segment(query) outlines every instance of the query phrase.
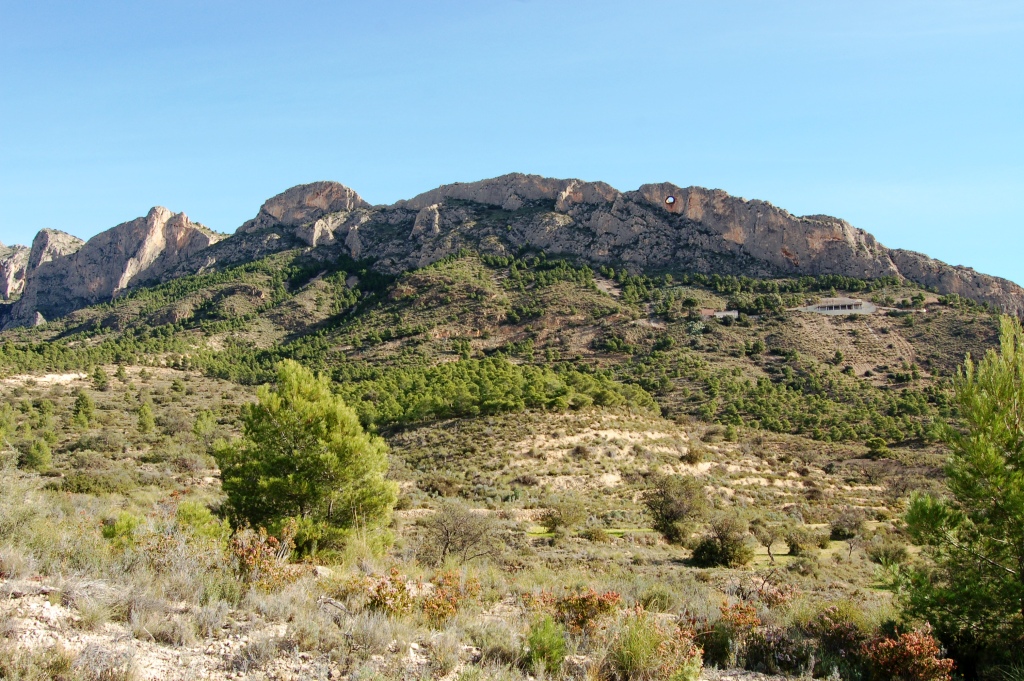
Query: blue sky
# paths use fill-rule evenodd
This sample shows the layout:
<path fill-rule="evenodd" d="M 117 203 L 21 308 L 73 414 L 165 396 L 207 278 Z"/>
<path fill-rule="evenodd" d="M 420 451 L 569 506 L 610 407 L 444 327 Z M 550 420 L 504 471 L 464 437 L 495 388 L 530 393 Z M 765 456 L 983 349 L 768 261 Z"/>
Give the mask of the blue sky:
<path fill-rule="evenodd" d="M 633 2 L 530 0 L 379 2 L 61 2 L 0 0 L 0 241 L 27 243 L 38 229 L 51 226 L 85 238 L 161 204 L 221 231 L 230 231 L 255 214 L 263 200 L 295 184 L 322 179 L 343 181 L 372 203 L 390 203 L 445 183 L 480 179 L 514 171 L 605 181 L 625 191 L 650 181 L 716 187 L 744 197 L 766 199 L 797 214 L 827 213 L 874 233 L 887 246 L 908 248 L 1024 283 L 1024 2 L 779 1 Z"/>

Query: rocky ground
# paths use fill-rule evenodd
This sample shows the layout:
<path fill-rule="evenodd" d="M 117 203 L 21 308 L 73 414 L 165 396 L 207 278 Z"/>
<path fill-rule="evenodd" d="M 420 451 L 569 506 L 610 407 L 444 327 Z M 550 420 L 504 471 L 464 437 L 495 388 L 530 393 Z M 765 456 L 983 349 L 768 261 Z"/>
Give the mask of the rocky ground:
<path fill-rule="evenodd" d="M 352 665 L 350 661 L 333 659 L 330 654 L 290 651 L 279 646 L 267 646 L 267 642 L 281 640 L 288 625 L 264 623 L 248 614 L 230 613 L 220 631 L 187 645 L 162 644 L 147 638 L 146 631 L 127 623 L 108 622 L 92 627 L 76 608 L 62 603 L 61 590 L 41 579 L 0 580 L 0 638 L 6 639 L 7 655 L 14 649 L 38 652 L 56 647 L 72 655 L 76 666 L 89 670 L 96 678 L 130 678 L 138 680 L 186 681 L 240 679 L 280 680 L 383 678 L 423 679 L 435 678 L 451 681 L 482 676 L 466 674 L 469 668 L 479 661 L 479 649 L 462 645 L 458 662 L 441 675 L 431 661 L 431 641 L 399 643 L 393 640 L 386 654 L 371 655 L 363 664 Z M 740 670 L 706 669 L 700 678 L 710 681 L 770 681 L 782 678 Z M 573 676 L 585 677 L 592 661 L 583 656 L 570 656 L 566 663 Z"/>

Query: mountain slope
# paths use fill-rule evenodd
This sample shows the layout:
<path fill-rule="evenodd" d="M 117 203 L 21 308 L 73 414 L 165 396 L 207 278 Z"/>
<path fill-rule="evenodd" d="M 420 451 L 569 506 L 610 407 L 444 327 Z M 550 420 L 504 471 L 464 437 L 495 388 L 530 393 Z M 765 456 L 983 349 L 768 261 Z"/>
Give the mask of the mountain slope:
<path fill-rule="evenodd" d="M 390 206 L 370 206 L 349 188 L 331 181 L 300 185 L 268 200 L 255 218 L 242 225 L 233 236 L 221 240 L 190 221 L 161 209 L 92 238 L 80 253 L 61 255 L 47 268 L 25 268 L 24 283 L 15 274 L 7 290 L 26 292 L 10 311 L 6 326 L 31 324 L 38 313 L 46 320 L 112 297 L 143 281 L 168 279 L 254 261 L 269 254 L 299 247 L 312 248 L 323 261 L 343 256 L 372 261 L 376 270 L 392 274 L 427 265 L 466 247 L 494 255 L 513 255 L 525 248 L 572 256 L 597 264 L 623 265 L 632 271 L 717 273 L 760 278 L 831 274 L 865 279 L 898 277 L 945 294 L 956 294 L 1019 315 L 1024 313 L 1024 290 L 1010 281 L 942 263 L 919 253 L 883 247 L 869 234 L 839 219 L 821 215 L 797 217 L 764 201 L 748 201 L 717 190 L 679 187 L 668 183 L 643 185 L 635 191 L 621 192 L 603 183 L 514 174 L 477 182 L 446 185 Z M 55 282 L 71 283 L 71 296 Z"/>

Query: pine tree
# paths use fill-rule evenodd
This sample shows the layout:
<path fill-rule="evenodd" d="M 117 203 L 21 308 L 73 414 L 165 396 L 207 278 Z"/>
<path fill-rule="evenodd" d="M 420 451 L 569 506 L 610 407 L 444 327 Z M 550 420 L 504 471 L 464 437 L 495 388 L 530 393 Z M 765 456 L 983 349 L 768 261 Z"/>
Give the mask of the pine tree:
<path fill-rule="evenodd" d="M 148 403 L 143 403 L 138 409 L 137 413 L 138 419 L 138 425 L 137 425 L 139 433 L 146 434 L 152 432 L 155 426 L 155 421 L 152 409 Z"/>
<path fill-rule="evenodd" d="M 88 428 L 94 415 L 95 407 L 94 403 L 90 396 L 84 391 L 80 389 L 76 391 L 76 397 L 72 414 L 75 425 L 84 428 Z"/>
<path fill-rule="evenodd" d="M 907 577 L 906 605 L 910 614 L 929 619 L 940 638 L 958 657 L 982 659 L 1008 654 L 1021 655 L 1018 643 L 1024 639 L 1024 334 L 1017 319 L 1002 318 L 1001 352 L 989 351 L 977 365 L 969 357 L 954 380 L 955 400 L 963 422 L 963 429 L 943 428 L 943 438 L 952 450 L 946 469 L 949 498 L 915 495 L 905 517 L 912 538 L 925 546 L 933 567 L 913 570 Z"/>
<path fill-rule="evenodd" d="M 396 498 L 396 486 L 384 478 L 388 465 L 386 445 L 382 439 L 364 432 L 354 411 L 332 392 L 327 381 L 292 360 L 279 363 L 276 388 L 265 385 L 258 390 L 258 402 L 242 406 L 243 437 L 230 443 L 220 441 L 214 445 L 214 455 L 220 467 L 223 489 L 227 495 L 229 511 L 235 524 L 247 523 L 270 528 L 279 527 L 292 518 L 298 522 L 300 536 L 295 539 L 301 549 L 303 534 L 312 540 L 309 549 L 315 550 L 317 537 L 340 538 L 345 530 L 359 524 L 367 526 L 387 524 Z"/>

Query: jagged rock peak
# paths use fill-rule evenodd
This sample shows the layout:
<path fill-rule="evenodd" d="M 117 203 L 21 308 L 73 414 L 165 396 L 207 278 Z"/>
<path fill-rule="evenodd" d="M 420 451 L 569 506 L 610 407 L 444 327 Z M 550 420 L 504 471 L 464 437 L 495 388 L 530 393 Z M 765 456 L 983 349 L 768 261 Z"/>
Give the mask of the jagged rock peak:
<path fill-rule="evenodd" d="M 43 229 L 37 233 L 33 240 L 27 269 L 32 270 L 38 267 L 43 263 L 48 262 L 56 258 L 68 255 L 78 251 L 84 244 L 84 240 L 62 231 L 51 229 Z"/>
<path fill-rule="evenodd" d="M 563 211 L 572 203 L 604 203 L 612 201 L 620 192 L 604 182 L 586 182 L 576 179 L 557 179 L 518 173 L 511 173 L 499 177 L 468 183 L 447 184 L 407 200 L 397 202 L 394 207 L 420 210 L 450 199 L 462 200 L 501 207 L 505 210 L 516 211 L 529 201 L 552 200 L 556 202 L 556 210 Z"/>
<path fill-rule="evenodd" d="M 0 300 L 9 300 L 21 293 L 24 286 L 25 271 L 29 258 L 29 248 L 18 245 L 8 247 L 0 243 Z"/>
<path fill-rule="evenodd" d="M 326 214 L 371 207 L 355 191 L 339 183 L 331 181 L 321 181 L 295 186 L 267 200 L 261 207 L 258 215 L 238 228 L 237 233 L 243 234 L 268 227 L 278 226 L 297 227 L 314 221 Z"/>
<path fill-rule="evenodd" d="M 175 213 L 163 207 L 154 207 L 145 216 L 116 226 L 97 235 L 85 242 L 57 230 L 44 230 L 35 237 L 29 260 L 23 294 L 13 307 L 7 326 L 34 324 L 38 314 L 47 319 L 53 319 L 85 306 L 109 300 L 131 286 L 146 281 L 154 280 L 192 255 L 223 238 L 201 224 L 193 222 L 183 213 Z"/>

